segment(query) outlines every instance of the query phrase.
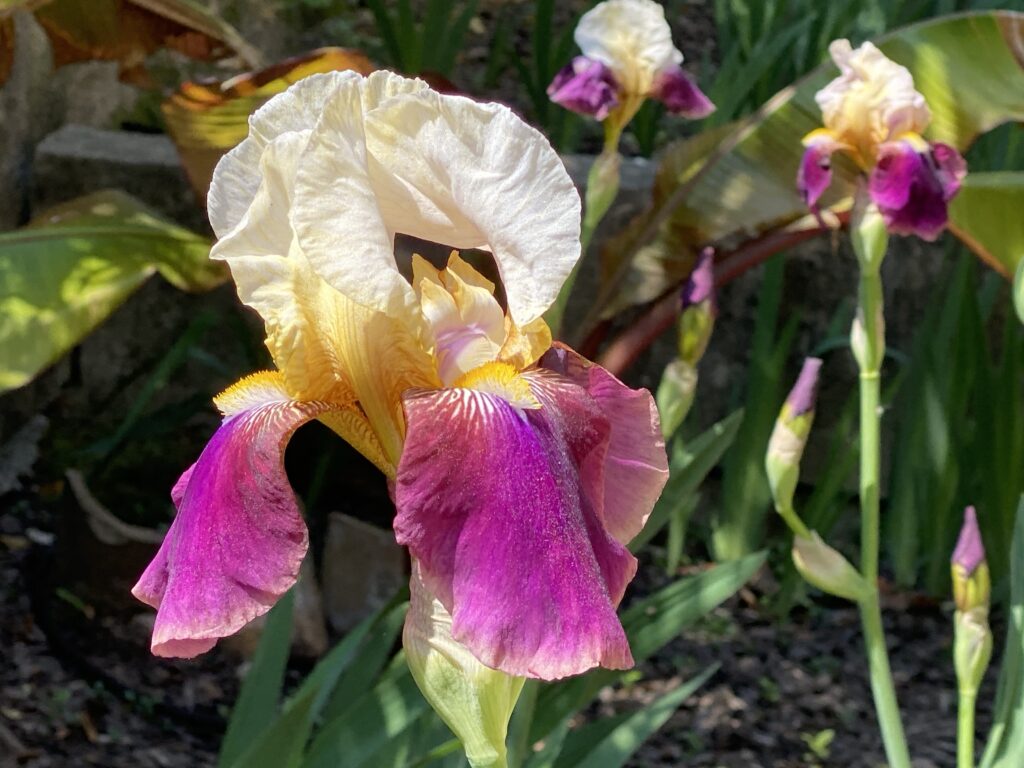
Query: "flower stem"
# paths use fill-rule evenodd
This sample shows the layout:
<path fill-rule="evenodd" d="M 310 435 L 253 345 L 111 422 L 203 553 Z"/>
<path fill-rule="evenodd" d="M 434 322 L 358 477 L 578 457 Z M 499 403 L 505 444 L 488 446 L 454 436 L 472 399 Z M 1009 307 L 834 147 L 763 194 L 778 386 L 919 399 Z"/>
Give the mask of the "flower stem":
<path fill-rule="evenodd" d="M 889 662 L 879 601 L 878 579 L 880 525 L 879 502 L 880 466 L 880 370 L 884 349 L 884 328 L 882 318 L 882 296 L 878 259 L 874 264 L 866 264 L 862 259 L 858 320 L 860 327 L 859 348 L 856 325 L 853 343 L 860 367 L 860 430 L 861 572 L 868 588 L 860 604 L 863 631 L 869 666 L 869 671 L 876 712 L 890 768 L 910 768 L 910 762 Z"/>
<path fill-rule="evenodd" d="M 957 768 L 974 768 L 975 714 L 976 691 L 960 690 L 959 694 L 958 711 L 957 746 Z"/>

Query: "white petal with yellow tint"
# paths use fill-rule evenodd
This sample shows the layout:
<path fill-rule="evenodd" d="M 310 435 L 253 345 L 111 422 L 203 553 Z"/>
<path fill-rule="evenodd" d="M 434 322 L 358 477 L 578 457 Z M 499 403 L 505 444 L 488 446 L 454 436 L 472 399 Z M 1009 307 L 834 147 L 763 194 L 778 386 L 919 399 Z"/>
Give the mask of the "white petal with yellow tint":
<path fill-rule="evenodd" d="M 261 182 L 260 160 L 266 147 L 278 137 L 290 133 L 311 130 L 331 95 L 344 81 L 360 79 L 356 73 L 346 72 L 334 76 L 316 75 L 303 79 L 269 101 L 249 117 L 250 132 L 248 137 L 223 157 L 216 166 L 208 196 L 209 218 L 215 233 L 221 238 L 239 223 L 256 196 Z"/>
<path fill-rule="evenodd" d="M 682 53 L 673 46 L 670 28 L 666 20 L 662 5 L 652 0 L 608 0 L 599 4 L 582 16 L 576 28 L 574 37 L 584 56 L 600 61 L 611 69 L 620 87 L 629 94 L 646 95 L 650 92 L 656 75 L 663 69 L 683 62 Z"/>
<path fill-rule="evenodd" d="M 357 87 L 348 87 L 327 105 L 307 148 L 296 182 L 295 226 L 303 251 L 323 279 L 358 303 L 395 315 L 408 311 L 416 295 L 400 274 L 393 258 L 393 235 L 398 232 L 459 248 L 483 247 L 493 253 L 505 286 L 510 314 L 522 325 L 540 316 L 552 302 L 579 256 L 580 199 L 559 158 L 545 138 L 504 107 L 419 89 L 364 102 Z M 413 83 L 395 75 L 376 73 L 365 81 L 362 91 L 374 90 L 374 99 L 387 92 L 390 83 Z"/>
<path fill-rule="evenodd" d="M 831 57 L 840 70 L 840 75 L 816 94 L 816 100 L 822 111 L 824 125 L 838 135 L 839 140 L 855 147 L 866 165 L 872 163 L 876 146 L 907 132 L 922 133 L 931 120 L 931 114 L 923 95 L 916 91 L 912 76 L 908 69 L 890 60 L 872 43 L 866 42 L 855 50 L 846 39 L 833 41 L 829 49 Z"/>

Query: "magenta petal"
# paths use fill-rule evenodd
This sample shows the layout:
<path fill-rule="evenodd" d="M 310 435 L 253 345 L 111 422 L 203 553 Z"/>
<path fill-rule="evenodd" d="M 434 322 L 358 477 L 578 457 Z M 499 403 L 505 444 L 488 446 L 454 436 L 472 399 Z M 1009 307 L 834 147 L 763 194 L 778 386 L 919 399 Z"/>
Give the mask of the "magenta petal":
<path fill-rule="evenodd" d="M 328 409 L 323 404 L 282 401 L 264 402 L 227 418 L 213 436 L 196 463 L 183 474 L 171 493 L 178 512 L 159 551 L 132 591 L 136 597 L 157 609 L 151 649 L 158 656 L 192 657 L 213 647 L 218 639 L 231 634 L 267 610 L 295 583 L 307 546 L 307 531 L 284 470 L 283 455 L 287 440 L 297 427 Z"/>
<path fill-rule="evenodd" d="M 715 111 L 715 106 L 688 74 L 677 65 L 659 71 L 654 81 L 652 93 L 655 98 L 663 102 L 670 112 L 692 119 L 704 118 Z"/>
<path fill-rule="evenodd" d="M 569 64 L 559 71 L 547 89 L 547 93 L 551 100 L 572 111 L 593 116 L 599 120 L 604 120 L 618 102 L 618 86 L 610 69 L 604 63 L 579 55 Z"/>
<path fill-rule="evenodd" d="M 817 211 L 817 202 L 831 183 L 831 155 L 837 148 L 835 142 L 827 138 L 813 139 L 807 146 L 801 161 L 797 177 L 797 188 L 806 205 L 813 211 Z"/>
<path fill-rule="evenodd" d="M 668 464 L 658 411 L 653 398 L 647 390 L 630 389 L 602 367 L 595 365 L 564 345 L 556 344 L 540 361 L 539 366 L 556 372 L 584 390 L 593 398 L 610 427 L 609 443 L 604 465 L 603 488 L 603 507 L 606 529 L 622 544 L 628 543 L 643 527 L 668 478 Z M 548 387 L 558 403 L 567 403 L 576 397 L 569 387 Z"/>
<path fill-rule="evenodd" d="M 955 195 L 966 172 L 966 165 L 955 149 L 944 144 L 936 144 L 921 152 L 910 141 L 894 141 L 881 146 L 876 165 L 871 174 L 869 182 L 869 193 L 883 215 L 890 233 L 907 235 L 913 234 L 927 240 L 934 240 L 945 227 L 948 219 L 947 203 Z"/>
<path fill-rule="evenodd" d="M 485 664 L 509 674 L 555 680 L 597 666 L 620 669 L 633 665 L 628 643 L 614 609 L 636 570 L 636 559 L 604 529 L 601 507 L 604 459 L 611 429 L 592 398 L 575 386 L 578 398 L 563 409 L 538 388 L 541 410 L 519 410 L 497 395 L 466 389 L 408 392 L 404 399 L 407 435 L 394 489 L 397 512 L 395 528 L 397 538 L 419 561 L 423 580 L 453 616 L 453 636 Z"/>

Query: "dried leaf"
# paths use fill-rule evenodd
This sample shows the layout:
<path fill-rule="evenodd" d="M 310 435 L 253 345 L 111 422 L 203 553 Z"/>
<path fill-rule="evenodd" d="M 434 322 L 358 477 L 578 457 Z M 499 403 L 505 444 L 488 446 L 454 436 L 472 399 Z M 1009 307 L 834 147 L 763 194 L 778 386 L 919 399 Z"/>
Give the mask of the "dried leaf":
<path fill-rule="evenodd" d="M 122 78 L 136 80 L 140 79 L 145 59 L 156 50 L 168 48 L 195 59 L 208 61 L 238 54 L 248 66 L 259 66 L 260 56 L 232 27 L 191 0 L 1 0 L 0 5 L 0 84 L 4 81 L 13 54 L 14 38 L 9 16 L 15 9 L 31 10 L 51 40 L 55 66 L 90 60 L 112 60 L 121 63 Z"/>

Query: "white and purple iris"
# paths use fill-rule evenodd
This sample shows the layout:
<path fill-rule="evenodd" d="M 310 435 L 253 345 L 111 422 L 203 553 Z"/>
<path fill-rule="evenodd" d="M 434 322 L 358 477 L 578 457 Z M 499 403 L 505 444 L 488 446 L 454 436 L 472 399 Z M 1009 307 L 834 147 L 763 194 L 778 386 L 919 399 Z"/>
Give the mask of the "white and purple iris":
<path fill-rule="evenodd" d="M 948 219 L 948 204 L 958 190 L 967 166 L 955 148 L 943 143 L 926 141 L 922 136 L 932 117 L 924 97 L 916 91 L 910 71 L 890 60 L 870 41 L 853 50 L 848 40 L 837 40 L 830 45 L 830 53 L 841 75 L 816 94 L 825 127 L 811 132 L 802 140 L 806 148 L 798 173 L 797 185 L 808 206 L 816 212 L 819 200 L 831 182 L 831 155 L 836 151 L 847 153 L 868 177 L 867 192 L 882 214 L 889 232 L 934 240 L 945 227 Z"/>
<path fill-rule="evenodd" d="M 603 120 L 610 117 L 620 126 L 627 124 L 644 100 L 649 97 L 662 101 L 671 112 L 695 119 L 704 117 L 714 111 L 714 105 L 680 66 L 684 55 L 674 47 L 662 5 L 652 0 L 606 0 L 582 16 L 576 28 L 574 38 L 582 53 L 558 73 L 547 89 L 550 98 L 565 108 Z"/>
<path fill-rule="evenodd" d="M 379 71 L 366 79 L 348 72 L 313 76 L 297 83 L 253 114 L 249 137 L 219 163 L 209 192 L 210 220 L 219 239 L 212 254 L 230 266 L 241 300 L 261 314 L 276 369 L 245 378 L 216 399 L 225 421 L 171 493 L 178 513 L 158 554 L 133 589 L 136 597 L 158 609 L 151 646 L 157 655 L 194 657 L 265 611 L 295 582 L 308 542 L 306 527 L 282 466 L 286 442 L 300 424 L 319 418 L 386 473 L 396 507 L 395 534 L 414 559 L 414 604 L 438 604 L 447 617 L 427 621 L 415 610 L 406 621 L 422 621 L 405 636 L 420 639 L 442 631 L 486 666 L 510 675 L 554 679 L 595 667 L 628 668 L 633 658 L 615 610 L 637 567 L 625 544 L 640 531 L 667 478 L 666 456 L 653 399 L 553 341 L 542 316 L 580 255 L 580 200 L 559 158 L 544 138 L 502 106 L 437 94 L 422 82 Z M 495 287 L 454 251 L 445 269 L 414 258 L 412 281 L 400 273 L 393 250 L 397 233 L 492 254 L 504 284 L 506 306 L 495 299 Z"/>

